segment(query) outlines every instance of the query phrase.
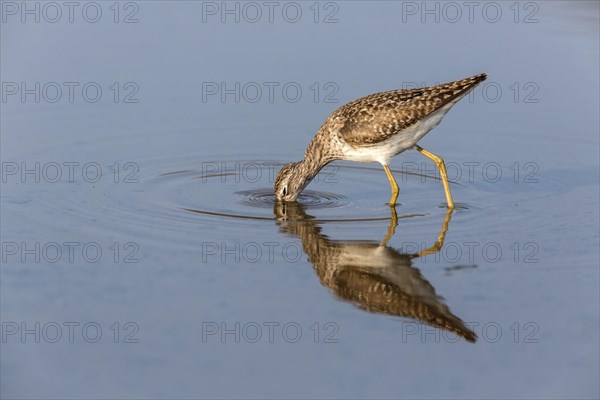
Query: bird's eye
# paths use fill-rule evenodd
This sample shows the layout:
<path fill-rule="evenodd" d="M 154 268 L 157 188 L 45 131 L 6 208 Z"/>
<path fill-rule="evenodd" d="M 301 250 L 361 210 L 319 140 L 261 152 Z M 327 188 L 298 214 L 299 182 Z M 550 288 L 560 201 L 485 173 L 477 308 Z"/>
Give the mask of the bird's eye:
<path fill-rule="evenodd" d="M 284 186 L 284 187 L 282 192 L 284 197 L 285 196 L 287 195 L 287 186 Z"/>

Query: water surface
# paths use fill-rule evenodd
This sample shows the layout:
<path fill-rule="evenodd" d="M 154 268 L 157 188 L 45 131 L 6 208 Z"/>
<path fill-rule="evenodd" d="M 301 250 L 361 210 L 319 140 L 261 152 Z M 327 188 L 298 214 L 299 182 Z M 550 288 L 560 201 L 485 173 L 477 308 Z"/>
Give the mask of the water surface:
<path fill-rule="evenodd" d="M 302 14 L 296 23 L 289 4 L 280 3 L 270 23 L 266 7 L 258 21 L 245 3 L 226 3 L 240 16 L 222 14 L 222 3 L 141 1 L 120 4 L 118 17 L 109 3 L 101 3 L 102 19 L 91 24 L 76 11 L 71 24 L 66 8 L 55 24 L 48 8 L 39 23 L 2 3 L 1 58 L 3 90 L 0 151 L 2 160 L 1 395 L 7 398 L 416 398 L 597 398 L 599 366 L 599 229 L 598 2 L 478 3 L 470 20 L 467 8 L 459 15 L 442 3 L 428 3 L 434 14 L 427 14 L 419 2 L 372 2 L 298 3 Z M 294 206 L 275 205 L 271 191 L 274 176 L 283 163 L 298 159 L 326 116 L 347 101 L 374 92 L 454 80 L 485 71 L 490 79 L 461 101 L 420 144 L 446 160 L 457 210 L 448 214 L 440 178 L 431 162 L 413 151 L 400 155 L 391 165 L 401 190 L 395 212 L 387 204 L 390 188 L 382 168 L 375 164 L 334 163 L 325 168 Z M 21 83 L 34 92 L 22 97 Z M 97 86 L 103 95 L 94 103 Z"/>

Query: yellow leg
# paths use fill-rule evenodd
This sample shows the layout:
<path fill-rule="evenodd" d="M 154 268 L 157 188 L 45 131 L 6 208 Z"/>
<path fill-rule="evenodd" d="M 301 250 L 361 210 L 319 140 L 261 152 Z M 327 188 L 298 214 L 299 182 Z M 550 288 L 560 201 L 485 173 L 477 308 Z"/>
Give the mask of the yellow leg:
<path fill-rule="evenodd" d="M 435 244 L 429 248 L 422 251 L 416 254 L 417 257 L 421 257 L 430 254 L 436 253 L 440 251 L 443 246 L 445 238 L 451 218 L 453 210 L 451 207 L 446 212 L 445 218 L 439 235 Z"/>
<path fill-rule="evenodd" d="M 389 204 L 391 206 L 395 205 L 399 192 L 399 188 L 397 183 L 388 166 L 387 165 L 383 165 L 383 167 L 385 171 L 392 188 L 392 195 Z"/>
<path fill-rule="evenodd" d="M 454 205 L 450 191 L 445 165 L 443 159 L 434 154 L 429 152 L 417 145 L 416 144 L 415 149 L 428 158 L 435 162 L 440 172 L 441 177 L 446 197 L 448 206 L 449 209 L 453 209 Z"/>
<path fill-rule="evenodd" d="M 387 246 L 387 244 L 394 234 L 396 228 L 398 224 L 398 218 L 396 210 L 394 206 L 390 204 L 391 217 L 387 232 L 384 238 L 380 244 L 380 246 Z"/>

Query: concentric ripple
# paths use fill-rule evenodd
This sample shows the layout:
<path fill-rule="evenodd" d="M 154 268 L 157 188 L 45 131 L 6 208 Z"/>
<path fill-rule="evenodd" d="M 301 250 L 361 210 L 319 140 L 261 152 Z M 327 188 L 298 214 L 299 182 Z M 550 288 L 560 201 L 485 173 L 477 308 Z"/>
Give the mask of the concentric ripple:
<path fill-rule="evenodd" d="M 195 165 L 162 171 L 150 181 L 157 192 L 156 199 L 168 197 L 166 206 L 182 211 L 193 213 L 195 218 L 199 216 L 257 220 L 275 220 L 276 199 L 272 189 L 274 180 L 282 162 L 269 160 L 248 160 L 246 161 L 216 161 L 194 162 Z M 352 222 L 389 220 L 390 211 L 386 201 L 389 195 L 389 185 L 379 169 L 367 166 L 342 164 L 324 168 L 311 183 L 311 189 L 302 191 L 296 201 L 308 215 L 318 221 Z M 405 209 L 397 211 L 404 217 L 424 215 L 422 211 Z M 331 189 L 353 193 L 352 201 L 346 196 L 333 191 Z M 395 171 L 401 176 L 401 172 Z"/>
<path fill-rule="evenodd" d="M 158 241 L 166 238 L 181 243 L 191 240 L 189 233 L 210 226 L 224 235 L 228 232 L 238 232 L 241 226 L 251 227 L 254 221 L 276 221 L 280 218 L 273 190 L 273 183 L 282 162 L 270 160 L 215 160 L 205 161 L 194 156 L 172 157 L 138 160 L 139 171 L 134 184 L 116 183 L 108 179 L 94 184 L 76 183 L 61 187 L 48 185 L 48 190 L 43 201 L 49 208 L 44 216 L 35 216 L 38 225 L 44 224 L 51 228 L 57 224 L 52 215 L 60 219 L 66 209 L 70 217 L 92 235 L 99 231 L 131 237 L 152 237 Z M 353 229 L 358 229 L 369 221 L 388 221 L 390 217 L 389 200 L 389 183 L 381 170 L 370 165 L 334 163 L 322 170 L 310 184 L 310 188 L 302 192 L 297 200 L 306 216 L 316 221 L 339 223 L 356 223 Z M 437 180 L 394 171 L 401 188 L 400 200 L 404 203 L 396 206 L 398 217 L 408 218 L 440 213 L 438 206 L 443 199 L 443 190 Z M 231 224 L 226 221 L 240 221 Z"/>
<path fill-rule="evenodd" d="M 298 197 L 296 201 L 308 209 L 315 209 L 339 207 L 347 204 L 346 197 L 334 193 L 311 191 L 313 190 L 304 190 Z M 246 190 L 233 193 L 239 197 L 239 202 L 244 205 L 261 208 L 267 208 L 272 209 L 275 202 L 275 196 L 272 189 L 258 189 L 254 190 Z"/>

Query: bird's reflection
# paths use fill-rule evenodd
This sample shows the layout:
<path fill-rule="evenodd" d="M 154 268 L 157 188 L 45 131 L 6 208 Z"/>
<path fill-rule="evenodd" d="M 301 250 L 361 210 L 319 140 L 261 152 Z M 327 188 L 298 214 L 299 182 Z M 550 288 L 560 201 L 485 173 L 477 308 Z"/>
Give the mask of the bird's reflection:
<path fill-rule="evenodd" d="M 395 208 L 391 207 L 391 219 L 385 238 L 379 243 L 371 241 L 344 241 L 332 240 L 320 232 L 321 228 L 312 216 L 308 215 L 300 203 L 292 202 L 276 202 L 274 210 L 281 233 L 299 238 L 302 243 L 302 247 L 323 285 L 329 288 L 341 299 L 351 302 L 359 308 L 371 312 L 414 319 L 426 324 L 455 333 L 470 342 L 475 342 L 477 338 L 474 332 L 467 327 L 462 320 L 453 314 L 436 293 L 434 287 L 426 280 L 412 263 L 413 259 L 437 252 L 441 249 L 451 216 L 452 211 L 448 210 L 436 243 L 432 247 L 415 254 L 405 254 L 387 245 L 394 233 L 398 220 Z"/>

